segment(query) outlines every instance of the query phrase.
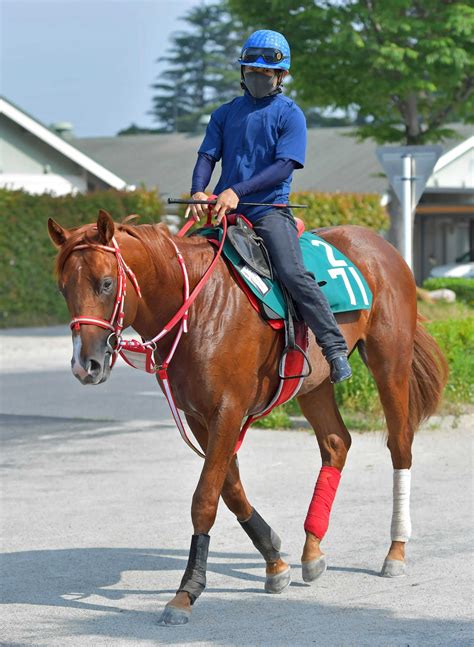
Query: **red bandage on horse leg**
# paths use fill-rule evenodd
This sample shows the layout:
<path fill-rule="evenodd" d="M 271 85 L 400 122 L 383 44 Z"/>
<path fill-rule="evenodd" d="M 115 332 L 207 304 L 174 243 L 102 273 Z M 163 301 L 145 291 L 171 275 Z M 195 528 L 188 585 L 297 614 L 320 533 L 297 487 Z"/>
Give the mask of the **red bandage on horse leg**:
<path fill-rule="evenodd" d="M 304 525 L 304 529 L 322 540 L 328 528 L 330 514 L 332 506 L 341 477 L 341 473 L 336 467 L 323 466 L 320 471 Z"/>

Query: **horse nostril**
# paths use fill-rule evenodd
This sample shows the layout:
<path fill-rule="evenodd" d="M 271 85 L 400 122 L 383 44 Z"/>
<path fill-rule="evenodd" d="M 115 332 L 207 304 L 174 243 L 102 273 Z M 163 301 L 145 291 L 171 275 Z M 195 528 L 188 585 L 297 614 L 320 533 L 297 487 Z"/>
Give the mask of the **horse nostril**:
<path fill-rule="evenodd" d="M 87 365 L 86 369 L 89 375 L 94 376 L 98 375 L 100 373 L 101 369 L 101 364 L 97 361 L 93 359 L 90 359 L 87 364 Z"/>

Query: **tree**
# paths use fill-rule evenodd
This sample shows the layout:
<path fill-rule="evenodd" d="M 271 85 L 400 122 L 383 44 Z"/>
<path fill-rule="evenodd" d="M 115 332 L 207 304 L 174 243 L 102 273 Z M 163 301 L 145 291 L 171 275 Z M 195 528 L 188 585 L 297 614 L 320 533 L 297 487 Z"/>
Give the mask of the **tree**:
<path fill-rule="evenodd" d="M 244 0 L 229 0 L 231 11 L 254 29 L 271 26 L 286 35 L 292 48 L 293 90 L 303 105 L 357 111 L 360 125 L 356 131 L 360 138 L 373 138 L 378 142 L 399 142 L 409 144 L 421 144 L 437 141 L 453 133 L 445 125 L 454 119 L 474 122 L 474 9 L 471 4 L 449 0 L 282 0 L 262 0 L 250 4 Z"/>
<path fill-rule="evenodd" d="M 173 36 L 169 56 L 157 61 L 165 61 L 169 66 L 152 86 L 158 93 L 154 96 L 152 113 L 157 121 L 164 125 L 168 130 L 181 131 L 191 131 L 196 129 L 202 116 L 208 113 L 219 103 L 233 98 L 239 86 L 240 70 L 234 63 L 239 55 L 242 37 L 240 21 L 232 22 L 223 2 L 213 4 L 203 4 L 190 10 L 183 18 L 190 30 L 177 33 Z"/>

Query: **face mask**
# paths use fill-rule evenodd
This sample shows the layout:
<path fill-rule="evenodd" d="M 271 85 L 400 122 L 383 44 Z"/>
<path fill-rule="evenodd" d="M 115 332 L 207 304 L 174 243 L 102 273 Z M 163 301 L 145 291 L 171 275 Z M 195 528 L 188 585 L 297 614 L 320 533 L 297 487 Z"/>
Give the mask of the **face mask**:
<path fill-rule="evenodd" d="M 270 94 L 276 89 L 274 83 L 275 75 L 269 76 L 256 72 L 245 72 L 244 77 L 245 85 L 252 96 L 257 99 L 262 98 Z"/>

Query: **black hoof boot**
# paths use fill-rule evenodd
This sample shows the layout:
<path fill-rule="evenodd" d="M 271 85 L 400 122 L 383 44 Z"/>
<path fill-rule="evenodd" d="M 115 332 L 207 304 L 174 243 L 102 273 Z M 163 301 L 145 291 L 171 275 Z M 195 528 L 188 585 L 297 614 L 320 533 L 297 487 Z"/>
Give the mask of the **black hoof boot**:
<path fill-rule="evenodd" d="M 345 356 L 340 356 L 333 359 L 330 363 L 330 379 L 333 384 L 341 382 L 348 379 L 352 376 L 352 371 L 349 362 Z"/>

